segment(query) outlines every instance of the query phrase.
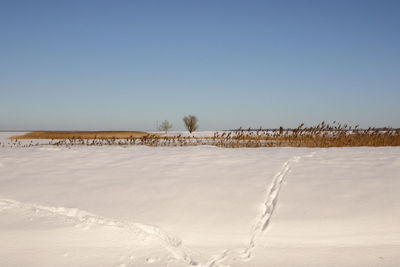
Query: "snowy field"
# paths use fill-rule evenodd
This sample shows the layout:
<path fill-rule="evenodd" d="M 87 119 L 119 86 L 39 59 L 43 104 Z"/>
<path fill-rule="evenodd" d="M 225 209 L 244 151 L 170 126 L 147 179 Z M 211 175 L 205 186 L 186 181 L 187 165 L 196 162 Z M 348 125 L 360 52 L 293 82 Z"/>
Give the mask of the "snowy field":
<path fill-rule="evenodd" d="M 58 147 L 44 146 L 27 148 L 10 147 L 0 148 L 0 266 L 173 266 L 272 266 L 277 267 L 400 266 L 400 148 L 338 148 L 322 149 L 288 148 L 228 149 L 207 146 L 187 147 L 145 147 L 141 146 L 123 147 Z"/>
<path fill-rule="evenodd" d="M 220 132 L 224 132 L 222 131 L 197 131 L 190 133 L 187 131 L 168 131 L 166 135 L 165 132 L 161 131 L 155 131 L 153 132 L 149 132 L 151 133 L 164 135 L 168 136 L 172 136 L 191 137 L 213 137 L 215 133 Z"/>

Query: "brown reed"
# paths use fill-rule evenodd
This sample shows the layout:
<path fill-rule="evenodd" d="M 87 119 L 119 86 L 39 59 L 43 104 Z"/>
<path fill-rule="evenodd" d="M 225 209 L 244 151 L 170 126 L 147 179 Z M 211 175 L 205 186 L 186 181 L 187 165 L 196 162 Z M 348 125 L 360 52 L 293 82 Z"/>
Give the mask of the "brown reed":
<path fill-rule="evenodd" d="M 66 132 L 48 132 L 34 132 L 15 139 L 10 144 L 13 146 L 29 146 L 25 144 L 18 143 L 16 139 L 35 139 L 35 134 L 39 133 L 40 138 L 53 139 L 47 144 L 59 146 L 73 146 L 77 145 L 92 146 L 106 146 L 115 145 L 126 146 L 135 145 L 158 146 L 184 146 L 207 145 L 230 148 L 238 148 L 243 147 L 247 148 L 266 147 L 344 147 L 367 146 L 400 146 L 400 130 L 389 128 L 375 128 L 361 129 L 357 126 L 352 127 L 346 124 L 342 124 L 335 122 L 331 125 L 327 123 L 323 122 L 315 126 L 309 127 L 305 127 L 304 123 L 293 129 L 285 129 L 281 127 L 279 129 L 267 130 L 258 129 L 254 130 L 250 129 L 245 130 L 241 128 L 237 130 L 225 131 L 216 132 L 213 137 L 196 137 L 192 136 L 184 137 L 180 135 L 176 136 L 166 136 L 141 132 L 89 132 Z M 31 140 L 30 146 L 34 146 Z"/>

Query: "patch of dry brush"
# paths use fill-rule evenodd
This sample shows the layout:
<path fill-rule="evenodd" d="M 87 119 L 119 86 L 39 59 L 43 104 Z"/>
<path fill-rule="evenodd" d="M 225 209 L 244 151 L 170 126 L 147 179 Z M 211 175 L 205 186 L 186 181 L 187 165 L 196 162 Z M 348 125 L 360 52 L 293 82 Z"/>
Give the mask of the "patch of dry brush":
<path fill-rule="evenodd" d="M 242 129 L 226 132 L 222 134 L 216 134 L 216 138 L 221 138 L 219 145 L 225 147 L 344 147 L 367 146 L 400 146 L 400 129 L 384 128 L 379 129 L 375 128 L 359 129 L 357 125 L 354 127 L 337 123 L 332 125 L 322 122 L 316 126 L 310 127 L 304 127 L 304 123 L 294 129 L 285 129 L 281 128 L 270 131 L 265 130 L 242 130 Z"/>
<path fill-rule="evenodd" d="M 281 128 L 272 130 L 254 130 L 250 129 L 246 130 L 242 129 L 227 131 L 216 132 L 213 137 L 201 137 L 165 136 L 140 132 L 89 132 L 47 132 L 36 132 L 28 134 L 18 138 L 19 139 L 34 139 L 37 134 L 43 139 L 53 139 L 47 143 L 50 145 L 63 146 L 85 145 L 86 146 L 102 146 L 117 145 L 126 146 L 135 145 L 158 146 L 183 146 L 210 145 L 229 148 L 274 147 L 344 147 L 367 146 L 400 146 L 400 130 L 389 128 L 378 128 L 359 129 L 358 126 L 354 127 L 337 123 L 332 125 L 322 122 L 316 126 L 310 127 L 304 127 L 304 123 L 294 129 L 285 129 Z M 13 146 L 34 146 L 32 142 L 28 144 L 21 144 L 18 140 L 9 143 Z M 44 145 L 37 143 L 36 145 Z"/>
<path fill-rule="evenodd" d="M 11 137 L 11 139 L 109 139 L 113 138 L 118 139 L 124 139 L 132 137 L 141 137 L 149 135 L 149 134 L 145 132 L 133 131 L 39 131 L 35 132 L 28 133 L 20 136 Z"/>

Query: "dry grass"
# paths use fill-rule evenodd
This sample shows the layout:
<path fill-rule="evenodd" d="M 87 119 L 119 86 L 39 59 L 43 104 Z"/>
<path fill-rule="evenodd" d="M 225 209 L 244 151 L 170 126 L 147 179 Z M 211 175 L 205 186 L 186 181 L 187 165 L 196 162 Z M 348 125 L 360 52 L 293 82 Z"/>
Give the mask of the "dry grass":
<path fill-rule="evenodd" d="M 19 136 L 14 136 L 9 139 L 118 139 L 137 138 L 141 138 L 150 134 L 146 132 L 134 131 L 39 131 L 37 132 L 32 132 Z"/>
<path fill-rule="evenodd" d="M 271 131 L 255 130 L 242 130 L 242 129 L 226 132 L 222 134 L 216 134 L 215 137 L 224 138 L 219 142 L 222 147 L 344 147 L 367 146 L 400 146 L 400 130 L 391 128 L 377 128 L 359 129 L 358 126 L 353 127 L 348 125 L 334 122 L 333 125 L 322 122 L 316 126 L 310 127 L 304 127 L 303 123 L 298 127 L 294 129 L 284 129 L 282 128 Z"/>
<path fill-rule="evenodd" d="M 344 147 L 367 146 L 400 146 L 400 129 L 384 128 L 378 129 L 374 128 L 362 129 L 340 124 L 335 122 L 332 126 L 322 121 L 319 125 L 311 127 L 304 127 L 304 123 L 294 129 L 255 130 L 250 129 L 246 130 L 241 129 L 229 131 L 216 132 L 213 137 L 192 137 L 176 136 L 170 137 L 157 134 L 151 134 L 143 132 L 52 132 L 35 132 L 17 137 L 13 137 L 14 141 L 8 144 L 12 146 L 31 146 L 42 145 L 38 143 L 21 144 L 17 139 L 53 139 L 47 145 L 66 146 L 84 145 L 87 146 L 96 146 L 119 145 L 124 146 L 135 145 L 158 146 L 181 146 L 210 145 L 229 148 L 252 147 Z"/>

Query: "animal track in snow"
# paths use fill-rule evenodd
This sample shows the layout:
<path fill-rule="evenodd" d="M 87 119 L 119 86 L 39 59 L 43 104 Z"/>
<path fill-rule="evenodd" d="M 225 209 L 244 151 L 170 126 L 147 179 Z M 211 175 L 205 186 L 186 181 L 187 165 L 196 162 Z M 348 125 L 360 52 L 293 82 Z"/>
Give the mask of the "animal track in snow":
<path fill-rule="evenodd" d="M 79 209 L 62 207 L 38 205 L 31 203 L 24 203 L 9 199 L 0 199 L 0 211 L 11 209 L 21 210 L 34 216 L 45 217 L 51 217 L 55 216 L 62 217 L 72 220 L 78 223 L 77 226 L 86 229 L 93 225 L 97 225 L 124 229 L 128 229 L 136 233 L 145 235 L 147 237 L 152 237 L 160 240 L 162 245 L 178 260 L 181 260 L 185 262 L 189 265 L 197 265 L 196 261 L 190 258 L 183 247 L 180 239 L 170 234 L 165 232 L 158 227 L 136 223 L 120 221 L 99 216 Z"/>
<path fill-rule="evenodd" d="M 283 164 L 278 173 L 274 177 L 267 191 L 265 200 L 263 204 L 261 213 L 259 215 L 255 225 L 252 232 L 248 246 L 240 252 L 240 258 L 245 261 L 252 259 L 252 253 L 256 245 L 256 241 L 257 237 L 263 233 L 267 229 L 270 224 L 271 219 L 277 205 L 278 199 L 282 184 L 285 178 L 291 170 L 291 162 L 296 163 L 300 161 L 302 157 L 296 156 L 283 163 Z M 314 156 L 315 152 L 312 152 L 311 154 L 304 156 L 308 158 Z"/>
<path fill-rule="evenodd" d="M 306 158 L 313 157 L 315 153 L 314 151 L 308 155 L 302 157 L 298 156 L 293 157 L 287 161 L 283 163 L 282 167 L 275 175 L 271 183 L 268 188 L 266 195 L 265 200 L 262 205 L 262 209 L 260 213 L 257 217 L 255 225 L 251 234 L 250 240 L 248 244 L 244 249 L 238 250 L 227 250 L 223 251 L 220 255 L 216 256 L 213 260 L 209 261 L 205 266 L 209 267 L 218 266 L 227 258 L 230 253 L 239 253 L 239 258 L 243 261 L 248 261 L 252 259 L 253 250 L 255 249 L 258 236 L 265 232 L 270 224 L 271 218 L 276 207 L 282 183 L 283 183 L 284 179 L 290 171 L 292 163 L 296 163 L 300 161 L 303 157 Z"/>

